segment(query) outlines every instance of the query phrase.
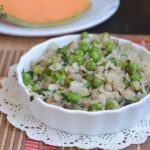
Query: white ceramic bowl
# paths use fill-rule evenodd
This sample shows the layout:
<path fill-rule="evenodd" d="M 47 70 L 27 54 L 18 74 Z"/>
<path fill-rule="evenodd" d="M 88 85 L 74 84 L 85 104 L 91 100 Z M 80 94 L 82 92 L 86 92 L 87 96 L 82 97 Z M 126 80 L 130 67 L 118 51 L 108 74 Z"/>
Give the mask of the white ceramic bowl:
<path fill-rule="evenodd" d="M 51 42 L 55 42 L 59 48 L 73 41 L 77 41 L 80 35 L 68 35 L 70 36 L 65 36 L 57 38 L 51 39 L 36 46 L 32 48 L 25 54 L 21 58 L 17 67 L 17 72 L 19 85 L 23 89 L 26 100 L 24 103 L 25 105 L 36 118 L 44 123 L 48 126 L 55 129 L 59 129 L 67 132 L 75 134 L 94 135 L 117 132 L 126 129 L 133 127 L 139 123 L 142 120 L 147 117 L 150 113 L 149 108 L 150 110 L 150 94 L 146 96 L 140 101 L 134 104 L 129 105 L 124 107 L 117 110 L 106 110 L 95 112 L 90 112 L 73 110 L 69 110 L 53 105 L 45 103 L 43 100 L 37 98 L 30 102 L 30 93 L 26 87 L 23 83 L 22 74 L 23 68 L 26 72 L 30 70 L 30 62 L 35 60 L 44 53 L 47 49 Z M 150 52 L 143 47 L 126 40 L 118 38 L 112 37 L 118 40 L 122 43 L 126 42 L 127 43 L 132 43 L 136 48 L 147 52 L 148 55 L 150 55 Z"/>

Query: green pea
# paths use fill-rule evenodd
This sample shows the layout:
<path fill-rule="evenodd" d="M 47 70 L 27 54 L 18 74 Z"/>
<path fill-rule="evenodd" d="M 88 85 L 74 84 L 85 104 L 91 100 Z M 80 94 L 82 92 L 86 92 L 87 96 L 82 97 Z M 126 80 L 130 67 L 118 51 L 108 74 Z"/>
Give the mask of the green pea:
<path fill-rule="evenodd" d="M 102 110 L 102 105 L 98 103 L 94 104 L 92 106 L 92 111 L 98 110 Z"/>
<path fill-rule="evenodd" d="M 38 89 L 34 83 L 32 86 L 31 84 L 32 89 L 31 87 L 33 93 L 34 92 L 37 90 L 38 90 Z"/>
<path fill-rule="evenodd" d="M 83 32 L 82 34 L 81 32 L 80 38 L 88 38 L 89 36 L 87 32 Z"/>
<path fill-rule="evenodd" d="M 22 75 L 24 81 L 27 80 L 31 80 L 32 79 L 32 75 L 31 72 L 23 72 Z"/>
<path fill-rule="evenodd" d="M 74 110 L 83 110 L 83 108 L 79 107 L 75 107 Z"/>
<path fill-rule="evenodd" d="M 95 76 L 92 83 L 92 87 L 96 88 L 102 85 L 102 80 L 100 78 L 96 77 Z"/>
<path fill-rule="evenodd" d="M 54 64 L 58 62 L 58 59 L 56 58 L 52 58 L 51 61 L 52 64 Z"/>
<path fill-rule="evenodd" d="M 72 63 L 74 60 L 75 55 L 71 55 L 67 57 L 67 62 Z"/>
<path fill-rule="evenodd" d="M 87 62 L 85 66 L 88 71 L 93 71 L 96 67 L 96 63 L 94 61 L 91 61 Z"/>
<path fill-rule="evenodd" d="M 117 64 L 117 59 L 114 57 L 110 57 L 109 59 L 112 63 Z"/>
<path fill-rule="evenodd" d="M 26 86 L 30 85 L 31 87 L 31 89 L 34 93 L 35 90 L 39 90 L 38 89 L 33 81 L 29 80 L 26 79 L 25 81 L 24 79 L 24 83 Z"/>
<path fill-rule="evenodd" d="M 59 48 L 57 51 L 57 53 L 60 53 L 64 55 L 67 55 L 68 47 L 66 46 L 62 47 L 64 48 Z"/>
<path fill-rule="evenodd" d="M 64 80 L 64 84 L 66 87 L 70 87 L 71 79 L 69 78 L 65 78 Z"/>
<path fill-rule="evenodd" d="M 110 38 L 110 34 L 108 32 L 104 32 L 101 36 L 102 37 L 106 37 Z"/>
<path fill-rule="evenodd" d="M 104 48 L 103 49 L 107 52 L 112 52 L 112 51 L 114 47 L 114 46 L 111 42 L 107 42 L 104 44 Z"/>
<path fill-rule="evenodd" d="M 80 100 L 80 94 L 75 92 L 72 92 L 68 94 L 68 100 L 73 103 L 78 104 Z"/>
<path fill-rule="evenodd" d="M 62 80 L 63 79 L 61 74 L 59 73 L 54 73 L 53 78 L 53 80 L 56 84 L 58 82 L 59 84 Z"/>
<path fill-rule="evenodd" d="M 100 43 L 96 40 L 92 40 L 90 44 L 94 46 L 95 45 Z"/>
<path fill-rule="evenodd" d="M 93 80 L 93 75 L 87 75 L 86 78 L 87 81 L 90 82 Z"/>
<path fill-rule="evenodd" d="M 62 49 L 62 53 L 65 55 L 67 55 L 68 47 L 66 46 L 65 45 Z"/>
<path fill-rule="evenodd" d="M 78 50 L 77 52 L 76 50 L 76 55 L 80 56 L 84 56 L 84 52 L 82 50 Z"/>
<path fill-rule="evenodd" d="M 74 62 L 76 62 L 81 65 L 83 64 L 83 57 L 79 56 L 75 56 L 74 58 Z"/>
<path fill-rule="evenodd" d="M 128 71 L 131 73 L 135 73 L 139 71 L 139 65 L 135 63 L 130 63 L 132 64 L 128 64 L 127 67 Z"/>
<path fill-rule="evenodd" d="M 80 43 L 79 46 L 79 50 L 81 50 L 85 53 L 89 51 L 89 46 L 85 43 Z"/>
<path fill-rule="evenodd" d="M 123 81 L 125 85 L 129 85 L 131 83 L 125 78 L 124 77 Z"/>
<path fill-rule="evenodd" d="M 94 46 L 93 45 L 90 49 L 90 52 L 100 52 L 100 49 L 98 47 Z"/>
<path fill-rule="evenodd" d="M 131 81 L 140 81 L 141 77 L 140 74 L 136 73 L 134 75 L 133 73 L 130 77 Z"/>
<path fill-rule="evenodd" d="M 124 65 L 120 63 L 118 63 L 117 66 L 122 69 L 124 69 Z"/>
<path fill-rule="evenodd" d="M 115 105 L 113 101 L 107 101 L 106 106 L 106 110 L 111 110 L 115 109 Z"/>
<path fill-rule="evenodd" d="M 102 57 L 103 55 L 99 52 L 91 52 L 90 57 L 94 59 L 93 60 L 94 62 L 98 62 Z"/>
<path fill-rule="evenodd" d="M 36 65 L 35 67 L 34 65 L 33 72 L 36 76 L 37 75 L 39 74 L 39 71 L 41 67 L 40 65 Z"/>
<path fill-rule="evenodd" d="M 31 81 L 29 80 L 24 80 L 25 87 L 26 86 L 28 86 L 29 85 Z"/>

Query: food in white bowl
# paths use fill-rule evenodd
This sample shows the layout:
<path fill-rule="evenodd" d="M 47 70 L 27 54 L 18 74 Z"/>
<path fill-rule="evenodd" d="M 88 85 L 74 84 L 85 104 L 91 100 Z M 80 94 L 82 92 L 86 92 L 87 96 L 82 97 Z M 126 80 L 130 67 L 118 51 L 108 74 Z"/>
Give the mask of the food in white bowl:
<path fill-rule="evenodd" d="M 70 109 L 91 111 L 108 110 L 118 109 L 119 108 L 130 104 L 135 103 L 148 94 L 150 89 L 150 78 L 147 77 L 150 75 L 148 70 L 149 64 L 149 60 L 146 60 L 147 54 L 140 53 L 136 53 L 136 50 L 133 50 L 132 46 L 128 44 L 122 45 L 115 39 L 111 39 L 109 34 L 105 33 L 101 35 L 96 35 L 91 38 L 88 33 L 84 32 L 77 43 L 72 42 L 60 48 L 55 45 L 55 43 L 52 43 L 44 54 L 36 60 L 31 63 L 31 70 L 27 72 L 23 72 L 22 76 L 25 84 L 31 93 L 33 97 L 37 97 L 41 99 L 47 103 L 57 105 L 64 108 Z"/>
<path fill-rule="evenodd" d="M 25 92 L 24 92 L 28 98 L 28 100 L 24 102 L 31 112 L 35 116 L 50 127 L 77 134 L 97 135 L 98 134 L 115 132 L 132 127 L 149 114 L 145 108 L 148 107 L 149 100 L 150 80 L 150 72 L 148 68 L 150 67 L 150 61 L 149 63 L 150 56 L 148 51 L 142 47 L 125 40 L 113 37 L 112 37 L 107 33 L 100 35 L 89 35 L 85 32 L 80 35 L 65 36 L 60 38 L 52 39 L 33 48 L 21 58 L 17 68 L 18 79 L 21 86 Z"/>

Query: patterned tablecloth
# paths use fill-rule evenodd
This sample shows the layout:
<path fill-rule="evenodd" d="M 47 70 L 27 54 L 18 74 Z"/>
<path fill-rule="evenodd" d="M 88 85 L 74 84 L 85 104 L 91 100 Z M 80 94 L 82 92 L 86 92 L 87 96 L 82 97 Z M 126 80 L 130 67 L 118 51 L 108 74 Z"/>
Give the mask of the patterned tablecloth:
<path fill-rule="evenodd" d="M 7 116 L 0 112 L 0 150 L 51 150 L 56 150 L 54 149 L 63 150 L 73 150 L 77 149 L 79 150 L 79 148 L 70 148 L 58 147 L 47 145 L 42 142 L 33 140 L 28 138 L 24 132 L 16 128 L 9 123 L 6 118 L 6 117 Z M 8 75 L 7 74 L 8 70 L 11 65 L 17 63 L 21 55 L 27 51 L 33 46 L 37 44 L 50 38 L 52 37 L 33 38 L 29 37 L 15 37 L 3 35 L 0 35 L 0 79 Z M 142 45 L 146 47 L 150 50 L 150 36 L 138 35 L 114 35 L 116 36 L 134 41 L 134 42 Z M 150 136 L 145 143 L 140 145 L 133 145 L 123 150 L 150 150 Z"/>

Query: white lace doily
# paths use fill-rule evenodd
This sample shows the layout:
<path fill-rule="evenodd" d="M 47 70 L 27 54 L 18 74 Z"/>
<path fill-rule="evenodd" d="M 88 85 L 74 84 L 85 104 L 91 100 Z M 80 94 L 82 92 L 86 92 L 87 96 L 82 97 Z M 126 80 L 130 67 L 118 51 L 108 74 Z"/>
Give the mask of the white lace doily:
<path fill-rule="evenodd" d="M 51 145 L 68 147 L 69 146 L 75 146 L 81 148 L 87 149 L 99 147 L 98 148 L 113 150 L 125 148 L 131 144 L 140 144 L 145 142 L 148 136 L 150 136 L 150 118 L 146 120 L 142 121 L 134 128 L 117 133 L 113 134 L 107 134 L 105 135 L 93 136 L 75 135 L 61 131 L 52 129 L 48 127 L 34 117 L 32 115 L 23 105 L 21 102 L 22 97 L 21 96 L 22 91 L 18 87 L 16 75 L 15 71 L 16 69 L 16 65 L 15 65 L 11 67 L 9 71 L 8 78 L 4 78 L 1 82 L 2 86 L 2 88 L 0 91 L 0 109 L 3 113 L 7 114 L 7 117 L 8 121 L 16 127 L 26 132 L 27 135 L 31 138 L 35 140 L 43 141 L 44 142 Z"/>

